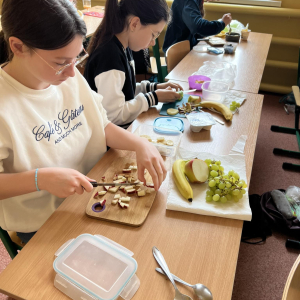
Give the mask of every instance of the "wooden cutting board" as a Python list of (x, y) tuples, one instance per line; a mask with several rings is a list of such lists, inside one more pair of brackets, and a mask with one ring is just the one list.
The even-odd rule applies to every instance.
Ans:
[[(142, 197), (138, 197), (136, 193), (127, 195), (131, 197), (128, 209), (122, 209), (118, 204), (114, 205), (110, 202), (114, 199), (114, 194), (119, 194), (123, 197), (128, 196), (120, 190), (115, 193), (108, 192), (104, 195), (95, 200), (94, 196), (97, 191), (105, 191), (104, 187), (99, 187), (95, 188), (86, 208), (86, 214), (90, 217), (125, 224), (132, 226), (141, 226), (144, 222), (151, 208), (157, 192), (153, 188), (149, 188), (142, 186), (141, 189), (148, 189), (150, 193)], [(115, 174), (119, 175), (123, 174), (122, 170), (127, 168), (131, 165), (136, 166), (136, 160), (121, 157), (116, 160), (104, 174), (106, 182), (112, 182)], [(96, 212), (92, 209), (93, 205), (103, 199), (107, 199), (104, 210), (100, 211), (101, 207), (96, 208)], [(151, 177), (147, 170), (145, 176), (146, 182), (152, 182)], [(132, 170), (132, 176), (137, 180), (137, 170)]]

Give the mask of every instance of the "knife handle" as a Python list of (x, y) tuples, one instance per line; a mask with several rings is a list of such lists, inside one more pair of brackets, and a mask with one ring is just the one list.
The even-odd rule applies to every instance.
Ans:
[(98, 186), (97, 182), (89, 182), (91, 183), (93, 187), (97, 187)]

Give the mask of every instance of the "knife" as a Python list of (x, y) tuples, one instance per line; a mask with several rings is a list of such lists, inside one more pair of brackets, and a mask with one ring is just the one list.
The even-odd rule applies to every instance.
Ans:
[(89, 182), (91, 183), (93, 187), (102, 186), (123, 186), (123, 185), (125, 186), (136, 185), (140, 183), (141, 182), (131, 183), (116, 183), (102, 182), (100, 183), (96, 182)]
[(192, 89), (192, 90), (183, 91), (184, 95), (185, 93), (196, 92), (196, 89)]

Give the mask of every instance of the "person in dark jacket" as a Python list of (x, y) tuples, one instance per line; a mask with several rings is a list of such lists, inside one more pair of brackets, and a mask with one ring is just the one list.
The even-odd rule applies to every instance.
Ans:
[(200, 38), (217, 34), (221, 32), (231, 22), (232, 18), (230, 13), (223, 15), (222, 19), (215, 21), (209, 21), (204, 19), (204, 11), (203, 4), (204, 0), (174, 0), (171, 7), (172, 15), (172, 20), (167, 29), (163, 46), (163, 51), (166, 52), (169, 47), (174, 44), (185, 40), (189, 40), (191, 49), (198, 43), (196, 38)]

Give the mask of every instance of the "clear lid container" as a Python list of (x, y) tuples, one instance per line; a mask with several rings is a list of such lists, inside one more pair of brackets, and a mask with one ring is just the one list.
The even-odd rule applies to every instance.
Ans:
[(137, 269), (137, 262), (130, 255), (130, 251), (115, 243), (115, 244), (89, 234), (82, 234), (75, 239), (58, 255), (53, 264), (54, 270), (59, 274), (80, 288), (96, 298), (105, 300), (112, 299), (116, 299), (130, 280), (134, 275)]

